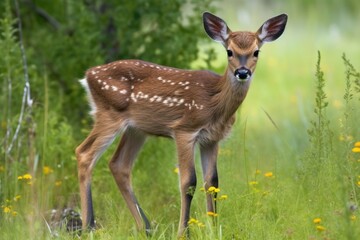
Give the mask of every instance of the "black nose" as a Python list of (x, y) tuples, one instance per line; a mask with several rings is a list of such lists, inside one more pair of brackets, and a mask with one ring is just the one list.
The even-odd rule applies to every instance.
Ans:
[(234, 73), (235, 77), (237, 77), (239, 79), (244, 80), (250, 77), (251, 75), (251, 71), (248, 69), (244, 67), (239, 68), (241, 69), (236, 69)]

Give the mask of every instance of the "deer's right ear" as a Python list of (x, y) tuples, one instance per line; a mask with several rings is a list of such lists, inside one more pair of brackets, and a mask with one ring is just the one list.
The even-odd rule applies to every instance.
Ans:
[(203, 21), (205, 30), (208, 35), (214, 40), (221, 43), (225, 46), (228, 38), (231, 31), (228, 27), (226, 23), (220, 18), (206, 11), (203, 15)]

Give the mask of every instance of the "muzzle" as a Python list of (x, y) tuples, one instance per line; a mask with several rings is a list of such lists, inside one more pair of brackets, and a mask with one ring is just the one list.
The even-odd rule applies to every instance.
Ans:
[(240, 81), (245, 81), (249, 80), (252, 74), (250, 70), (244, 67), (242, 67), (240, 68), (235, 70), (234, 74), (236, 78)]

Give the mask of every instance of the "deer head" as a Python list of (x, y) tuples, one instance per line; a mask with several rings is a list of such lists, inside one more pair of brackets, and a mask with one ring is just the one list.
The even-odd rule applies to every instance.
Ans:
[(228, 57), (228, 70), (233, 79), (241, 82), (250, 80), (254, 72), (259, 55), (259, 50), (264, 43), (273, 41), (280, 37), (284, 30), (287, 22), (287, 14), (282, 14), (266, 21), (255, 33), (243, 31), (236, 32), (232, 32), (224, 21), (220, 18), (206, 11), (203, 15), (203, 21), (205, 30), (210, 37), (214, 40), (221, 43), (226, 49)]

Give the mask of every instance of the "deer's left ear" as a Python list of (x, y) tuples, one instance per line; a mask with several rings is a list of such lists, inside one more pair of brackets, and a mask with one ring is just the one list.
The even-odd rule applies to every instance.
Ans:
[(288, 16), (286, 14), (282, 14), (268, 20), (261, 26), (257, 32), (257, 35), (259, 39), (263, 42), (270, 42), (275, 40), (281, 36), (284, 31), (287, 21)]

